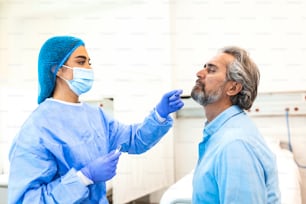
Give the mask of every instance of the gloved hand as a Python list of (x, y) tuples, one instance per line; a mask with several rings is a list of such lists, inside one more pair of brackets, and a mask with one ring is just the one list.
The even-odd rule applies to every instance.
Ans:
[(156, 110), (161, 117), (165, 118), (171, 113), (176, 111), (180, 109), (184, 106), (184, 104), (181, 99), (180, 96), (181, 95), (183, 91), (181, 90), (174, 90), (169, 92), (164, 95), (159, 103), (156, 107)]
[(114, 176), (116, 175), (117, 164), (119, 159), (120, 154), (122, 153), (118, 151), (113, 151), (108, 154), (100, 157), (90, 163), (81, 169), (81, 171), (84, 175), (95, 183), (98, 182), (104, 182), (110, 179)]

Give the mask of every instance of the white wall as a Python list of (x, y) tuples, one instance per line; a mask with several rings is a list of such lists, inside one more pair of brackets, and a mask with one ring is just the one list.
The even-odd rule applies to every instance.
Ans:
[(171, 19), (171, 23), (173, 35), (173, 60), (175, 64), (176, 83), (185, 88), (186, 92), (189, 92), (194, 81), (196, 71), (202, 68), (204, 63), (208, 60), (215, 54), (217, 49), (227, 45), (235, 45), (240, 46), (248, 50), (250, 54), (258, 65), (262, 74), (260, 86), (260, 91), (266, 92), (269, 91), (302, 90), (306, 88), (306, 71), (305, 67), (306, 63), (303, 59), (306, 54), (306, 15), (305, 17), (306, 2), (302, 0), (293, 1), (281, 0), (277, 1), (269, 0), (217, 0), (213, 1), (205, 0), (179, 0), (177, 1), (172, 1)]
[[(125, 122), (139, 121), (159, 99), (162, 93), (172, 88), (183, 88), (185, 95), (189, 94), (195, 80), (195, 74), (216, 52), (220, 48), (226, 45), (236, 45), (246, 48), (257, 63), (261, 72), (260, 92), (302, 90), (306, 90), (306, 62), (304, 58), (306, 51), (306, 14), (306, 2), (302, 0), (289, 1), (285, 0), (274, 1), (270, 0), (213, 0), (157, 0), (153, 1), (145, 0), (94, 0), (89, 2), (84, 0), (74, 1), (44, 1), (40, 0), (22, 1), (7, 0), (0, 2), (0, 171), (8, 172), (7, 150), (12, 138), (22, 122), (36, 105), (37, 79), (37, 56), (41, 45), (49, 36), (64, 34), (75, 35), (85, 40), (97, 76), (93, 89), (83, 98), (92, 99), (100, 99), (105, 96), (116, 98), (116, 107), (115, 116)], [(161, 147), (164, 152), (172, 141), (172, 132), (163, 142), (168, 145)], [(175, 153), (179, 154), (183, 148), (178, 144), (175, 148)], [(189, 144), (190, 152), (195, 151), (193, 144)], [(176, 170), (177, 175), (181, 175), (185, 170)], [(179, 136), (175, 141), (187, 142)], [(180, 121), (174, 125), (178, 128), (182, 128)], [(191, 133), (197, 132), (197, 128), (190, 128)], [(169, 171), (174, 171), (171, 166), (167, 167)], [(157, 155), (154, 149), (151, 154)]]

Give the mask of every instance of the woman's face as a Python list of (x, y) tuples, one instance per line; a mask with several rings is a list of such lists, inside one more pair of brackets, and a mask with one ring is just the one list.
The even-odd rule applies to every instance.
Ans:
[[(69, 67), (73, 69), (75, 67), (90, 69), (91, 69), (91, 66), (90, 59), (87, 52), (86, 48), (84, 46), (80, 46), (73, 52), (64, 65)], [(72, 72), (73, 74), (72, 70), (64, 67), (63, 66), (60, 70), (62, 73), (62, 77), (68, 80), (71, 80), (73, 77)]]

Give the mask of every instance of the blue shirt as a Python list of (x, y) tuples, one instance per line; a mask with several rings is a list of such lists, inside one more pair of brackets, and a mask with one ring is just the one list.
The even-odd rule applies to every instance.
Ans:
[(121, 145), (121, 151), (133, 154), (139, 154), (145, 152), (158, 142), (161, 138), (170, 128), (173, 122), (170, 116), (161, 124), (153, 111), (141, 124), (127, 125), (120, 123), (112, 118), (107, 116), (101, 108), (90, 106), (84, 103), (76, 104), (62, 102), (55, 100), (47, 99), (32, 113), (23, 125), (13, 143), (10, 152), (10, 170), (8, 190), (9, 190), (9, 204), (24, 203), (34, 204), (43, 203), (58, 203), (62, 204), (83, 203), (108, 203), (106, 196), (106, 188), (104, 182), (86, 186), (82, 183), (76, 172), (93, 160), (108, 153)]
[(199, 159), (194, 173), (193, 182), (193, 196), (192, 198), (193, 204), (227, 204), (231, 203), (236, 204), (275, 204), (280, 203), (280, 195), (278, 183), (278, 174), (277, 170), (276, 159), (274, 155), (267, 146), (263, 138), (256, 127), (245, 113), (237, 106), (231, 106), (206, 125), (203, 132), (203, 140), (199, 145)]

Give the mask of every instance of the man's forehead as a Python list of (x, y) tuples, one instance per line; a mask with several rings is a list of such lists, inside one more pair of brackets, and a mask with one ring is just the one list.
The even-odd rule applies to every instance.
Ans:
[(209, 64), (213, 64), (217, 66), (225, 66), (234, 61), (235, 57), (231, 55), (226, 53), (219, 53), (211, 59), (208, 63)]

